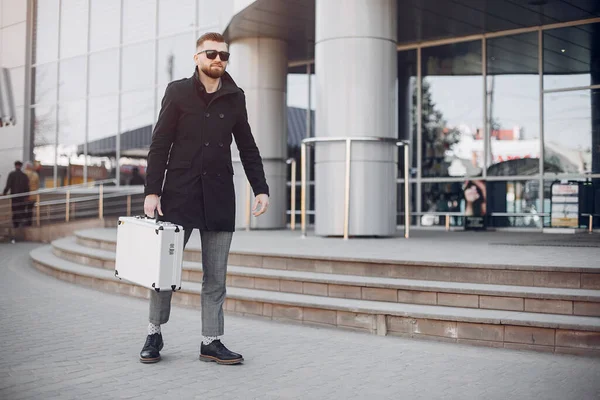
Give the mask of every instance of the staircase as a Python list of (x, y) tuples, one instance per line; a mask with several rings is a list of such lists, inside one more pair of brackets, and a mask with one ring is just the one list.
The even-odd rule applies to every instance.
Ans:
[[(460, 266), (421, 264), (372, 260), (367, 262), (342, 259), (305, 256), (285, 256), (231, 251), (227, 278), (228, 290), (225, 310), (230, 313), (370, 332), (375, 334), (438, 340), (472, 345), (532, 350), (579, 355), (600, 356), (600, 266), (578, 268), (483, 265)], [(144, 298), (149, 298), (149, 290), (116, 279), (114, 273), (116, 230), (90, 229), (75, 232), (75, 236), (55, 240), (48, 246), (38, 248), (31, 253), (32, 262), (40, 270), (63, 280), (101, 290)], [(202, 277), (201, 249), (189, 244), (185, 251), (182, 289), (173, 295), (173, 304), (199, 308)]]

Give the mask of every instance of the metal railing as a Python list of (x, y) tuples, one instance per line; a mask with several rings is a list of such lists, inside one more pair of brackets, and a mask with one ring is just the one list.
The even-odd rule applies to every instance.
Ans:
[[(409, 141), (400, 140), (392, 138), (372, 137), (316, 137), (314, 138), (307, 138), (302, 141), (301, 150), (301, 221), (302, 237), (306, 237), (306, 191), (307, 169), (307, 146), (325, 142), (345, 142), (345, 168), (344, 214), (343, 237), (345, 241), (349, 238), (350, 193), (351, 171), (351, 155), (353, 142), (372, 142), (390, 144), (404, 148), (404, 176), (406, 179), (409, 175)], [(409, 184), (405, 185), (405, 230), (404, 234), (405, 238), (409, 238), (410, 228), (410, 219)]]
[[(0, 203), (7, 199), (6, 204), (0, 204), (0, 214), (3, 218), (0, 225), (19, 226), (32, 226), (41, 227), (43, 222), (70, 222), (76, 219), (89, 218), (97, 218), (102, 220), (106, 216), (131, 215), (136, 209), (143, 213), (143, 186), (105, 186), (105, 184), (114, 184), (115, 180), (111, 179), (82, 184), (60, 187), (10, 195), (0, 197)], [(19, 215), (13, 218), (12, 211), (12, 204), (16, 199), (20, 199)], [(31, 200), (33, 196), (36, 200)]]

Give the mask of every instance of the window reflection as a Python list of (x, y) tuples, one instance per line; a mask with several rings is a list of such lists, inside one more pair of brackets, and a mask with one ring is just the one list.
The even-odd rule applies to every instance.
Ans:
[(35, 5), (34, 42), (35, 53), (34, 51), (33, 63), (38, 64), (56, 60), (58, 56), (58, 31), (57, 27), (59, 19), (59, 0), (36, 0)]
[[(487, 205), (490, 225), (496, 227), (523, 227), (538, 228), (542, 227), (543, 221), (541, 205), (539, 199), (539, 179), (524, 181), (487, 181)], [(515, 216), (511, 216), (501, 215), (506, 213), (515, 214)]]
[[(421, 225), (426, 226), (442, 226), (446, 223), (445, 219), (446, 217), (442, 215), (438, 215), (438, 213), (463, 213), (465, 208), (464, 203), (463, 187), (464, 181), (458, 182), (428, 183), (422, 184), (422, 198), (421, 202), (422, 210), (424, 214), (421, 218)], [(458, 226), (463, 224), (463, 218), (459, 216), (450, 216), (450, 226)]]
[(120, 26), (120, 0), (92, 0), (90, 4), (91, 8), (90, 17), (90, 51), (100, 50), (105, 48), (119, 46)]
[(118, 49), (101, 52), (90, 55), (89, 75), (90, 83), (90, 95), (101, 95), (118, 92), (118, 77), (119, 73), (118, 54)]
[(106, 96), (90, 98), (89, 103), (88, 137), (90, 145), (94, 142), (107, 138), (113, 137), (117, 134), (118, 112), (118, 97), (116, 96)]
[(154, 86), (154, 42), (146, 42), (146, 43), (124, 47), (122, 55), (122, 91), (126, 91), (140, 89), (145, 89)]
[(123, 0), (123, 43), (137, 42), (147, 40), (155, 37), (156, 0)]
[(87, 52), (88, 7), (88, 0), (61, 0), (60, 35), (60, 58), (67, 58), (78, 55), (83, 54)]
[[(544, 90), (563, 88), (587, 86), (592, 84), (593, 78), (590, 73), (592, 68), (599, 69), (598, 63), (592, 61), (599, 56), (592, 53), (600, 46), (600, 23), (591, 24), (544, 31), (543, 39), (544, 71)], [(600, 79), (596, 78), (595, 83), (600, 83)]]
[(57, 63), (51, 63), (49, 64), (45, 64), (34, 67), (32, 72), (33, 80), (32, 85), (34, 93), (33, 97), (34, 99), (34, 103), (41, 103), (56, 102), (57, 80)]
[[(79, 100), (61, 103), (58, 109), (59, 120), (58, 133), (57, 156), (57, 164), (66, 168), (60, 168), (59, 175), (59, 185), (68, 185), (80, 183), (83, 176), (83, 167), (85, 164), (85, 160), (83, 152), (78, 152), (78, 145), (85, 143), (86, 100)], [(73, 168), (70, 166), (78, 166)]]
[(60, 62), (59, 93), (59, 101), (72, 100), (86, 96), (86, 57), (77, 57)]
[(32, 128), (34, 139), (34, 161), (40, 164), (39, 174), (40, 176), (40, 188), (50, 187), (54, 187), (54, 171), (56, 148), (56, 105), (47, 106), (39, 105), (31, 109)]
[(196, 0), (159, 0), (159, 35), (162, 36), (192, 29), (195, 25)]
[[(401, 139), (409, 140), (411, 144), (412, 160), (411, 167), (416, 167), (417, 163), (417, 123), (418, 119), (417, 114), (417, 57), (416, 50), (398, 52), (398, 138)], [(403, 164), (403, 158), (404, 150), (400, 147), (399, 166), (399, 176), (404, 177)]]
[(421, 144), (422, 164), (422, 176), (429, 177), (480, 175), (484, 163), (483, 150), (483, 140), (477, 138), (477, 131), (482, 129), (483, 117), (482, 93), (483, 83), (481, 65), (481, 42), (477, 41), (423, 49), (422, 116), (422, 140)]
[[(540, 142), (539, 107), (539, 82), (537, 40), (537, 33), (524, 34), (487, 40), (487, 85), (488, 119), (487, 124), (490, 135), (490, 145), (489, 164), (508, 163), (514, 165), (527, 165), (527, 169), (496, 167), (494, 171), (513, 172), (518, 175), (539, 173)], [(513, 160), (532, 159), (533, 162), (518, 163)], [(476, 139), (483, 139), (483, 131), (479, 130)]]
[(121, 133), (148, 126), (153, 124), (154, 92), (153, 90), (125, 93), (122, 95), (121, 106)]
[(544, 94), (544, 154), (545, 172), (570, 173), (600, 172), (600, 110), (600, 90), (585, 90), (550, 93)]
[(178, 79), (191, 76), (195, 65), (193, 58), (195, 42), (191, 34), (186, 34), (159, 40), (158, 52), (158, 84), (165, 84)]
[(88, 134), (88, 155), (86, 163), (88, 167), (88, 180), (95, 180), (115, 178), (116, 174), (115, 168), (116, 158), (116, 143), (118, 128), (118, 96), (107, 96), (90, 98), (89, 103)]

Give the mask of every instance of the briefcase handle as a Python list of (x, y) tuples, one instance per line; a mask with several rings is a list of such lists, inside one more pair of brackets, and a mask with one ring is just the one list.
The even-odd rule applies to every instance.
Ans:
[(145, 214), (135, 216), (135, 218), (140, 219), (153, 219), (157, 225), (160, 222), (158, 218), (158, 212), (156, 209), (154, 212), (154, 217), (150, 217)]

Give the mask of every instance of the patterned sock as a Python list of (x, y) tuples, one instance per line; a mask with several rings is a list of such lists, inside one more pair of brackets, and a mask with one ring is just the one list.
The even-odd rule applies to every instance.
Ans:
[(208, 345), (212, 343), (213, 341), (218, 340), (218, 337), (216, 336), (203, 336), (202, 342), (204, 345)]
[(148, 335), (152, 335), (158, 333), (160, 334), (161, 333), (161, 329), (160, 325), (156, 325), (151, 323), (149, 323), (147, 330), (148, 331)]

